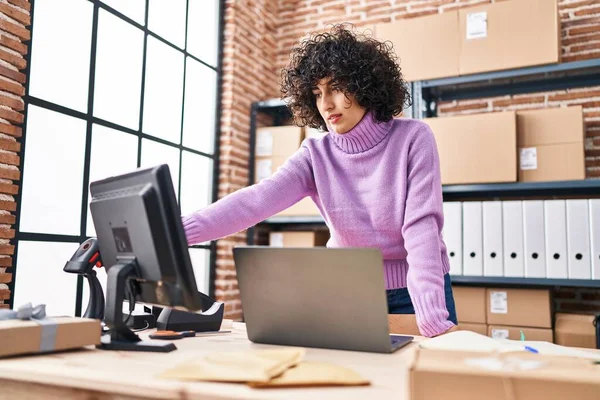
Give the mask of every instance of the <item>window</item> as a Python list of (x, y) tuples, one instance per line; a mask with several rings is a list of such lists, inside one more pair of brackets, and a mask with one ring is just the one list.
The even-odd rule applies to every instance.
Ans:
[[(30, 74), (27, 85), (22, 186), (17, 213), (18, 223), (13, 304), (18, 306), (25, 302), (46, 303), (49, 315), (81, 315), (87, 304), (87, 283), (62, 271), (65, 263), (81, 243), (95, 234), (89, 206), (89, 184), (96, 180), (144, 167), (165, 163), (169, 165), (174, 187), (183, 214), (205, 206), (214, 200), (216, 191), (213, 184), (217, 171), (215, 142), (218, 100), (218, 53), (222, 14), (222, 0), (60, 0), (34, 0), (32, 4), (32, 37), (29, 62)], [(190, 254), (199, 290), (209, 294), (212, 289), (209, 278), (216, 251), (214, 242), (190, 247)], [(99, 271), (100, 282), (105, 287), (106, 273)]]

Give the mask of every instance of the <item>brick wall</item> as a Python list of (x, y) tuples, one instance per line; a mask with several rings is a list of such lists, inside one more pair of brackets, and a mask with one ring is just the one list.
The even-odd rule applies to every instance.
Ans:
[[(247, 185), (249, 114), (251, 102), (279, 96), (278, 87), (279, 71), (287, 62), (291, 46), (307, 32), (324, 29), (328, 23), (350, 22), (359, 28), (369, 27), (376, 23), (389, 22), (404, 18), (411, 18), (469, 6), (508, 0), (271, 0), (226, 0), (223, 107), (219, 196), (222, 196)], [(533, 108), (579, 104), (584, 107), (586, 126), (586, 155), (587, 173), (589, 177), (600, 176), (600, 87), (503, 97), (440, 104), (440, 114), (449, 115), (458, 113), (481, 112), (519, 108)], [(559, 0), (562, 30), (564, 62), (600, 57), (600, 2), (596, 0)], [(231, 253), (233, 245), (245, 243), (245, 233), (219, 241), (216, 289), (217, 298), (227, 301), (228, 317), (241, 318), (241, 308)], [(571, 310), (595, 307), (600, 311), (600, 295), (594, 290), (574, 290), (566, 288), (557, 292), (557, 298)], [(599, 301), (591, 302), (592, 297)]]
[(12, 243), (15, 236), (14, 230), (16, 205), (14, 196), (18, 194), (20, 187), (20, 181), (21, 143), (24, 103), (22, 98), (25, 92), (26, 73), (22, 72), (27, 67), (25, 58), (28, 48), (27, 43), (30, 38), (29, 26), (31, 22), (30, 17), (30, 3), (24, 0), (0, 0), (0, 308), (8, 307), (10, 296), (9, 286), (12, 281), (11, 269), (13, 262), (14, 244)]
[[(225, 24), (224, 29), (222, 105), (219, 177), (219, 198), (248, 185), (248, 168), (250, 112), (251, 102), (275, 96), (278, 89), (276, 69), (274, 64), (277, 45), (278, 7), (276, 0), (225, 0)], [(241, 306), (231, 251), (234, 246), (247, 243), (245, 233), (240, 233), (219, 241), (217, 248), (217, 263), (215, 287), (215, 295), (218, 300), (226, 302), (226, 314), (228, 318), (239, 319), (242, 315)]]

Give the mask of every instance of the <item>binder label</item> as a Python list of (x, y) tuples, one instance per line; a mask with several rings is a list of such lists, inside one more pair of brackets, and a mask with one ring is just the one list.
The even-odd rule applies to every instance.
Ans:
[(490, 294), (490, 312), (497, 314), (507, 314), (508, 312), (507, 292), (503, 291), (495, 292), (493, 290)]

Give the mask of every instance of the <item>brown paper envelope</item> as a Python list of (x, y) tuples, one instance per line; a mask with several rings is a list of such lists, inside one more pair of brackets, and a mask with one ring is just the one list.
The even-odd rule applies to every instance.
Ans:
[(237, 352), (224, 352), (212, 353), (206, 356), (183, 363), (160, 374), (159, 378), (172, 379), (232, 382), (266, 382), (302, 360), (306, 350), (299, 348), (284, 348), (282, 349), (273, 349)]
[(281, 375), (267, 382), (250, 382), (249, 385), (258, 388), (281, 387), (316, 386), (357, 386), (370, 385), (370, 381), (365, 379), (355, 372), (347, 368), (328, 363), (316, 362), (300, 362), (298, 365), (287, 370)]

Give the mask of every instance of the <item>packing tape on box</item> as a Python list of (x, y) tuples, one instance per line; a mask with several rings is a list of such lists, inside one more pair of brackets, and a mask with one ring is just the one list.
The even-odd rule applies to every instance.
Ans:
[(55, 322), (50, 319), (46, 319), (46, 304), (41, 304), (34, 307), (31, 303), (27, 303), (16, 310), (12, 310), (0, 309), (0, 320), (12, 320), (16, 319), (23, 320), (30, 320), (35, 322), (41, 326), (42, 332), (40, 346), (40, 352), (48, 352), (54, 350), (56, 338), (57, 327)]

